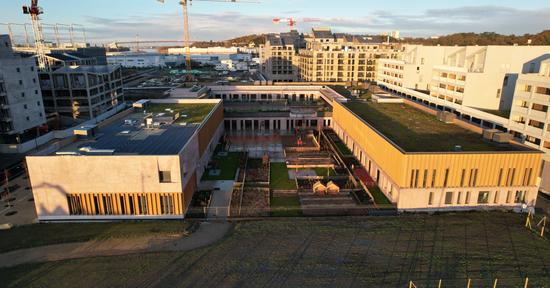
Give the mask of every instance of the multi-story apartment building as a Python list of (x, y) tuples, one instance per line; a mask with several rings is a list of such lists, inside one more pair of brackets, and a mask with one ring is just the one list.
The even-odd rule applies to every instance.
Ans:
[(223, 130), (223, 107), (220, 100), (208, 99), (204, 100), (170, 100), (142, 101), (135, 103), (134, 107), (98, 125), (87, 125), (75, 128), (75, 133), (78, 138), (73, 142), (53, 153), (33, 155), (26, 158), (33, 196), (39, 221), (74, 221), (136, 219), (179, 219), (183, 218), (198, 184)]
[(443, 65), (443, 59), (444, 49), (438, 46), (428, 46), (403, 44), (398, 59), (378, 59), (377, 68), (377, 83), (386, 83), (401, 87), (426, 91), (430, 90), (430, 85), (432, 78), (433, 65)]
[(298, 80), (298, 72), (296, 58), (296, 53), (298, 49), (304, 45), (303, 35), (299, 34), (296, 30), (286, 33), (274, 34), (270, 34), (266, 36), (265, 44), (260, 46), (260, 62), (262, 74), (269, 80), (276, 82), (294, 82)]
[(19, 134), (23, 134), (26, 131), (44, 125), (46, 121), (42, 96), (39, 84), (36, 60), (32, 57), (23, 57), (13, 52), (12, 48), (11, 41), (8, 35), (0, 35), (0, 134), (5, 142), (18, 142), (25, 139), (17, 139)]
[(541, 62), (538, 73), (532, 73), (520, 74), (517, 80), (512, 108), (510, 115), (510, 122), (508, 127), (511, 133), (517, 138), (523, 140), (525, 144), (545, 152), (542, 180), (541, 186), (547, 193), (550, 192), (550, 113), (547, 112), (550, 105), (550, 58)]
[(516, 81), (518, 74), (536, 71), (540, 56), (546, 54), (550, 51), (550, 46), (466, 46), (464, 47), (441, 47), (444, 51), (443, 65), (433, 65), (433, 75), (430, 89), (430, 95), (448, 102), (470, 107), (488, 110), (510, 110)]
[(58, 112), (61, 117), (68, 117), (74, 121), (87, 120), (96, 117), (101, 114), (123, 102), (122, 73), (120, 66), (98, 65), (85, 65), (83, 66), (66, 66), (47, 72), (40, 72), (40, 84), (42, 91), (46, 113)]
[(333, 34), (328, 28), (318, 28), (313, 30), (311, 37), (306, 39), (306, 48), (299, 50), (298, 58), (299, 76), (301, 80), (308, 81), (331, 82), (352, 82), (376, 81), (376, 64), (378, 60), (383, 58), (396, 59), (400, 52), (400, 44), (392, 43), (386, 43), (380, 36), (357, 36), (342, 34)]

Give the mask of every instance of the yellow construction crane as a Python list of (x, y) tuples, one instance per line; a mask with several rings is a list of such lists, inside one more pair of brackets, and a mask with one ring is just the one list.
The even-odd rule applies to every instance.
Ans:
[[(178, 3), (182, 6), (184, 25), (184, 44), (186, 63), (186, 67), (188, 79), (192, 79), (191, 69), (192, 70), (191, 60), (190, 45), (189, 20), (188, 13), (188, 4), (191, 5), (193, 0), (182, 0)], [(258, 1), (254, 1), (226, 0), (194, 0), (195, 1), (206, 2), (232, 2), (253, 3), (259, 3)], [(159, 2), (164, 3), (165, 0), (156, 0)]]

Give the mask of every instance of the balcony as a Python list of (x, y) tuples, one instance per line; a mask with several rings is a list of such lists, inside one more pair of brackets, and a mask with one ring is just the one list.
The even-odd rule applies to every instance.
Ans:
[(527, 115), (528, 113), (528, 108), (526, 107), (518, 106), (514, 106), (513, 109), (513, 113), (516, 114)]
[(541, 122), (545, 122), (547, 114), (547, 112), (540, 111), (531, 109), (530, 114), (529, 112), (529, 117), (533, 119), (537, 120)]

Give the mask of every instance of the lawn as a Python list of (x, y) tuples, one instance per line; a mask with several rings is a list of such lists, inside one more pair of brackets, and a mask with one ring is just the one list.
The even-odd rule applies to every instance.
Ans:
[(374, 201), (376, 204), (385, 205), (390, 205), (391, 203), (390, 201), (380, 189), (378, 186), (370, 186), (372, 187), (368, 187), (368, 189), (374, 199)]
[(55, 244), (73, 242), (80, 242), (92, 240), (111, 238), (128, 238), (132, 237), (156, 235), (183, 233), (188, 225), (188, 222), (176, 221), (151, 221), (147, 222), (116, 222), (94, 223), (57, 223), (37, 224), (18, 226), (8, 230), (0, 230), (0, 252), (32, 247)]
[(349, 156), (353, 155), (351, 150), (341, 141), (336, 141), (334, 142), (337, 149), (345, 156)]
[(217, 163), (218, 167), (221, 171), (220, 175), (214, 176), (209, 175), (209, 169), (206, 170), (202, 177), (202, 180), (231, 180), (235, 179), (235, 175), (238, 168), (239, 168), (241, 155), (243, 155), (239, 152), (228, 152), (226, 156), (220, 156), (216, 154), (212, 157), (212, 161), (214, 161)]
[(511, 145), (499, 146), (483, 141), (481, 135), (470, 131), (453, 124), (447, 124), (440, 121), (434, 116), (424, 112), (405, 104), (383, 104), (359, 102), (349, 102), (344, 105), (406, 151), (413, 152), (424, 152), (453, 151), (455, 145), (460, 145), (464, 151), (483, 151), (518, 150), (522, 148)]
[(271, 197), (270, 202), (270, 207), (275, 210), (271, 210), (271, 216), (286, 216), (288, 217), (301, 216), (300, 203), (298, 196), (283, 196), (279, 197)]
[(419, 287), (437, 287), (438, 280), (442, 278), (442, 287), (466, 287), (467, 279), (472, 279), (471, 287), (492, 287), (493, 279), (498, 278), (498, 287), (522, 287), (524, 277), (529, 277), (529, 287), (547, 287), (550, 282), (550, 241), (540, 238), (523, 227), (525, 216), (511, 213), (481, 212), (434, 215), (403, 215), (396, 217), (371, 217), (297, 218), (238, 222), (227, 237), (215, 245), (186, 252), (162, 252), (69, 260), (21, 266), (0, 270), (1, 286), (7, 287), (168, 287), (407, 287), (410, 279)]
[(322, 177), (328, 176), (332, 176), (336, 175), (335, 169), (329, 168), (315, 167), (317, 168), (313, 168), (313, 169), (316, 173), (317, 176), (324, 176)]
[(283, 190), (292, 190), (296, 189), (296, 184), (294, 180), (289, 179), (288, 170), (286, 163), (270, 163), (270, 189)]
[[(175, 112), (180, 112), (180, 116), (175, 122), (178, 123), (182, 122), (193, 123), (201, 123), (215, 106), (216, 104), (205, 103), (199, 104), (168, 104), (152, 103), (147, 106), (146, 111), (149, 112), (156, 113), (165, 112), (165, 109), (171, 109)], [(182, 117), (181, 115), (187, 115), (187, 117)]]

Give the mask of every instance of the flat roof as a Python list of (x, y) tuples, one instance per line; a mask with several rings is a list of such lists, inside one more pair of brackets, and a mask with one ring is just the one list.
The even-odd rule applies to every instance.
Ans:
[[(137, 109), (132, 113), (108, 125), (97, 130), (94, 137), (89, 139), (81, 139), (57, 151), (58, 155), (65, 155), (73, 153), (85, 155), (174, 155), (179, 153), (215, 106), (215, 103), (185, 104), (168, 103), (164, 104), (151, 103), (144, 109)], [(160, 123), (153, 128), (145, 128), (145, 118), (152, 115), (154, 122)], [(173, 116), (179, 113), (179, 118), (172, 120)]]
[(499, 144), (483, 140), (482, 135), (471, 131), (454, 124), (449, 124), (439, 121), (435, 116), (422, 111), (406, 104), (396, 103), (379, 103), (351, 101), (344, 104), (350, 110), (369, 124), (380, 133), (407, 152), (453, 152), (456, 145), (460, 145), (463, 152), (474, 151), (529, 151), (534, 150), (527, 147), (513, 144)]

